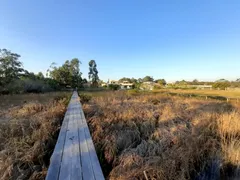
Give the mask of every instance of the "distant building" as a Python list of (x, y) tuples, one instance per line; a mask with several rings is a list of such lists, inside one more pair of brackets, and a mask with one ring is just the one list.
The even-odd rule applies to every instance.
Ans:
[(118, 81), (114, 80), (111, 80), (107, 83), (110, 84), (119, 84)]
[(102, 86), (109, 86), (110, 84), (119, 85), (120, 87), (120, 89), (132, 89), (134, 86), (134, 84), (127, 81), (120, 82), (115, 80), (108, 80), (108, 82), (106, 83), (102, 83)]
[(101, 84), (101, 87), (105, 87), (109, 85), (108, 84), (104, 82)]
[(127, 82), (129, 81), (122, 81), (124, 82), (120, 83), (119, 84), (122, 90), (123, 89), (133, 89), (134, 84), (132, 83)]

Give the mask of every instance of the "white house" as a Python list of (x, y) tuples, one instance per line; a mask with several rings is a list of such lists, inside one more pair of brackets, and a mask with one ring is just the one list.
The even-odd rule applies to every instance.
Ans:
[(114, 80), (110, 80), (109, 82), (108, 80), (108, 84), (119, 84), (118, 81)]
[(124, 82), (120, 83), (119, 84), (122, 90), (123, 89), (132, 89), (134, 85), (133, 83), (129, 83), (128, 81), (122, 81)]
[(100, 85), (103, 87), (107, 87), (108, 85), (108, 84), (104, 82)]

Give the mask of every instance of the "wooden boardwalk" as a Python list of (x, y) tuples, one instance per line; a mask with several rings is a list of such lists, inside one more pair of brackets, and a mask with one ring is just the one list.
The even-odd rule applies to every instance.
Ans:
[(104, 178), (101, 167), (99, 163), (88, 127), (79, 99), (77, 92), (74, 92), (72, 96), (65, 115), (59, 135), (54, 151), (51, 158), (46, 180), (104, 180)]

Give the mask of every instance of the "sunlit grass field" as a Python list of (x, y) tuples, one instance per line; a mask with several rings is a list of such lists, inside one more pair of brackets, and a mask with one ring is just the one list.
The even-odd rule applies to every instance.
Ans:
[(240, 174), (240, 125), (239, 121), (240, 117), (240, 108), (238, 104), (218, 100), (194, 98), (174, 96), (162, 93), (151, 92), (138, 92), (134, 91), (100, 92), (80, 93), (86, 118), (88, 122), (102, 168), (106, 177), (111, 180), (134, 179), (146, 179), (145, 174), (150, 179), (173, 180), (200, 179), (238, 178)]
[(156, 90), (153, 92), (163, 92), (178, 93), (189, 94), (193, 94), (205, 96), (221, 96), (231, 98), (240, 98), (240, 91), (238, 90), (205, 90), (189, 89), (185, 90), (177, 89), (176, 90), (172, 89), (163, 89), (161, 90)]
[(50, 158), (54, 148), (66, 109), (71, 93), (55, 92), (56, 93), (34, 94), (8, 95), (0, 96), (0, 104), (1, 108), (0, 117), (0, 180), (11, 180), (20, 179), (24, 180), (31, 179), (33, 180), (45, 178)]
[[(134, 90), (127, 91), (83, 91), (79, 93), (86, 117), (102, 168), (107, 179), (115, 180), (130, 179), (146, 179), (145, 175), (150, 179), (183, 179), (200, 179), (205, 176), (209, 179), (220, 177), (240, 178), (240, 122), (240, 105), (236, 103), (210, 99), (200, 99), (196, 97), (176, 96), (170, 93), (180, 93), (193, 94), (197, 92), (202, 95), (223, 96), (228, 91), (184, 90), (178, 90), (145, 92)], [(71, 93), (47, 93), (45, 94), (29, 94), (0, 96), (1, 111), (0, 116), (0, 179), (44, 179), (52, 152), (55, 145), (59, 130)]]

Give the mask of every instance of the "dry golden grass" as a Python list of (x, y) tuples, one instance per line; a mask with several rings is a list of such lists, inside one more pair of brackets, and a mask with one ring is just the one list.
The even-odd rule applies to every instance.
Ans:
[[(18, 95), (21, 97), (17, 97), (17, 95), (4, 97), (7, 102), (0, 102), (5, 105), (3, 111), (4, 117), (7, 116), (7, 120), (0, 121), (0, 180), (31, 179), (44, 179), (47, 171), (51, 154), (54, 148), (63, 117), (69, 100), (70, 94), (59, 93), (51, 94), (46, 94)], [(15, 103), (13, 107), (7, 103), (13, 104), (11, 102)]]
[(10, 113), (16, 109), (18, 109), (24, 105), (29, 104), (38, 104), (45, 105), (51, 100), (55, 98), (61, 97), (62, 95), (67, 94), (64, 92), (50, 92), (52, 93), (36, 94), (21, 94), (5, 95), (1, 95), (0, 98), (0, 121), (3, 120), (12, 118), (8, 115), (10, 115)]
[(218, 179), (218, 177), (239, 177), (240, 153), (239, 141), (240, 137), (239, 119), (240, 115), (239, 107), (225, 102), (210, 100), (201, 100), (192, 98), (174, 97), (159, 94), (151, 95), (130, 95), (123, 92), (108, 93), (104, 96), (96, 96), (89, 102), (84, 104), (84, 111), (89, 124), (92, 135), (103, 170), (108, 179), (114, 180), (131, 179), (146, 179), (143, 172), (145, 171), (149, 179), (173, 180), (198, 179)]
[(175, 93), (192, 94), (196, 94), (206, 96), (206, 95), (213, 96), (220, 96), (232, 98), (240, 98), (240, 91), (238, 90), (205, 90), (189, 89), (183, 90), (179, 89), (173, 90), (175, 89), (163, 89), (161, 90), (157, 90), (154, 92), (166, 92)]
[(240, 122), (239, 124), (240, 119), (240, 115), (239, 111), (233, 111), (233, 112), (225, 114), (221, 114), (218, 120), (218, 125), (219, 133), (226, 136), (233, 136), (239, 135), (240, 131)]

